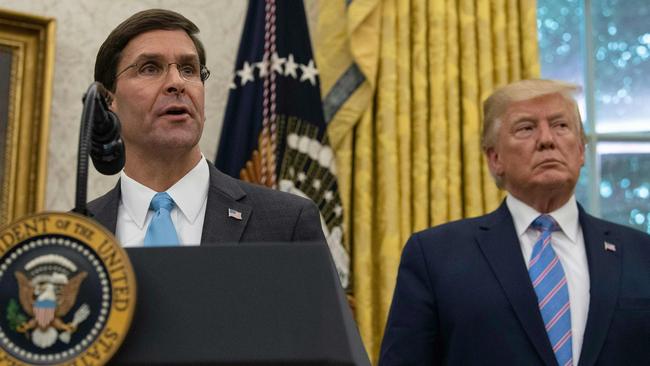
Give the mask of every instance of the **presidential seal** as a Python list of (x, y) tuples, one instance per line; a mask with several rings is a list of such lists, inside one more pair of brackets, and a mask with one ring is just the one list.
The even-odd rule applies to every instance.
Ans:
[(90, 219), (74, 213), (42, 213), (23, 218), (0, 229), (0, 365), (102, 365), (107, 363), (120, 346), (127, 333), (134, 312), (136, 300), (136, 287), (134, 273), (125, 251), (121, 248), (112, 234)]

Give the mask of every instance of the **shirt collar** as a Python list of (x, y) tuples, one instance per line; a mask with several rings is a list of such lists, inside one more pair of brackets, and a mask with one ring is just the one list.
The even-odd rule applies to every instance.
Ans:
[(200, 213), (209, 189), (209, 168), (203, 155), (195, 167), (171, 187), (167, 191), (174, 201), (181, 212), (190, 223), (194, 223)]
[[(570, 199), (562, 206), (549, 214), (558, 224), (563, 232), (571, 242), (576, 243), (579, 228), (578, 209), (574, 194)], [(532, 223), (541, 213), (510, 194), (506, 196), (506, 204), (512, 216), (516, 231), (518, 236), (522, 236), (528, 229)]]
[[(209, 168), (203, 155), (199, 162), (182, 178), (166, 191), (174, 201), (179, 210), (189, 222), (193, 223), (197, 219), (208, 192), (209, 184)], [(123, 170), (120, 174), (120, 183), (122, 202), (126, 212), (141, 230), (144, 226), (147, 214), (151, 200), (157, 192), (131, 178)]]
[(141, 230), (144, 226), (144, 225), (150, 202), (156, 192), (148, 187), (136, 181), (130, 177), (122, 170), (120, 174), (120, 178), (121, 198), (124, 209), (138, 227)]

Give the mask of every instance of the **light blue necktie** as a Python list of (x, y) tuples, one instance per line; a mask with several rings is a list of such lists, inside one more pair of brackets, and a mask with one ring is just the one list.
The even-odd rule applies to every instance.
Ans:
[(155, 194), (151, 201), (149, 209), (154, 211), (154, 215), (148, 227), (144, 240), (144, 246), (175, 246), (179, 244), (178, 237), (171, 218), (170, 213), (175, 204), (171, 197), (165, 192), (160, 192)]
[(548, 215), (541, 215), (532, 222), (531, 227), (541, 232), (540, 236), (534, 246), (529, 266), (529, 274), (538, 299), (538, 303), (548, 336), (557, 360), (560, 366), (572, 365), (572, 339), (570, 306), (567, 280), (561, 264), (551, 244), (551, 232), (561, 230), (552, 217)]

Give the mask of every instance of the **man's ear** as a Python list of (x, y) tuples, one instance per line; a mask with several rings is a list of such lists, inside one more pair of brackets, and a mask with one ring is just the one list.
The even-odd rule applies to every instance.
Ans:
[(115, 106), (115, 102), (114, 93), (110, 91), (107, 91), (107, 98), (108, 106), (109, 110), (115, 113), (116, 111)]
[(501, 176), (503, 173), (503, 164), (501, 160), (500, 161), (500, 156), (494, 147), (490, 147), (485, 150), (486, 159), (488, 164), (489, 169), (494, 176)]

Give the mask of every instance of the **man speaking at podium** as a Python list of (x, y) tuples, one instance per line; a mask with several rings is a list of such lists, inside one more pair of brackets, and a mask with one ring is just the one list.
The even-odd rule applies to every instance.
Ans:
[(209, 77), (204, 47), (197, 37), (198, 27), (180, 14), (168, 10), (152, 9), (135, 14), (116, 27), (100, 47), (95, 64), (95, 80), (103, 84), (110, 94), (109, 108), (119, 117), (126, 151), (125, 165), (117, 185), (103, 196), (89, 203), (89, 211), (95, 219), (114, 233), (121, 244), (127, 246), (197, 245), (201, 243), (317, 241), (325, 241), (317, 208), (311, 201), (289, 194), (241, 182), (218, 171), (202, 154), (198, 145), (205, 121), (204, 102), (204, 81)]

